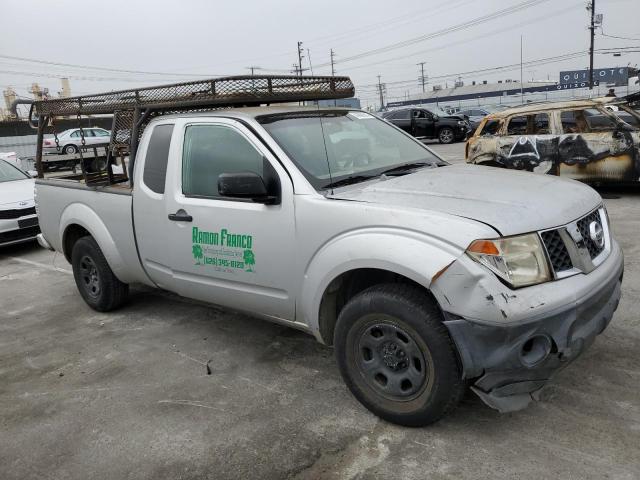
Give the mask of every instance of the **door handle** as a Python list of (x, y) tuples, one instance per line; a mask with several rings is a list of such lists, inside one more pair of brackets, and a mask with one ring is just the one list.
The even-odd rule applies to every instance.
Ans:
[(192, 222), (193, 219), (191, 215), (188, 215), (186, 211), (182, 209), (179, 209), (176, 213), (168, 215), (168, 219), (172, 221), (187, 222)]

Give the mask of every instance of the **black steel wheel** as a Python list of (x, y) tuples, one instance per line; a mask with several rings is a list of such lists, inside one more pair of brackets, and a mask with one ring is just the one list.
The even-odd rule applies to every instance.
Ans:
[(337, 361), (345, 383), (357, 399), (373, 413), (390, 422), (408, 426), (423, 426), (434, 422), (454, 409), (465, 391), (454, 345), (442, 320), (441, 314), (435, 302), (426, 291), (409, 284), (384, 284), (372, 287), (353, 297), (340, 312), (334, 334), (334, 343)]
[(90, 235), (77, 240), (72, 249), (72, 264), (75, 282), (80, 293), (86, 303), (95, 310), (106, 312), (119, 307), (125, 302), (128, 295), (128, 284), (123, 283), (114, 275), (96, 241)]
[(415, 339), (415, 332), (410, 332), (398, 325), (394, 318), (384, 315), (372, 314), (358, 334), (358, 340), (354, 345), (354, 358), (361, 374), (367, 383), (382, 395), (392, 400), (401, 401), (413, 398), (429, 385), (429, 380), (433, 376), (428, 372), (433, 364), (425, 359), (430, 357), (429, 352), (423, 352)]
[(94, 298), (98, 297), (100, 293), (100, 280), (96, 266), (92, 258), (85, 254), (80, 260), (79, 266), (80, 270), (80, 276), (82, 280), (84, 288), (88, 295)]

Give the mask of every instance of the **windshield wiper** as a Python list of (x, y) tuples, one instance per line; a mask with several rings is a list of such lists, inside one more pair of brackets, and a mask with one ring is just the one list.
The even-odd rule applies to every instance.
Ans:
[(323, 186), (323, 188), (333, 188), (352, 184), (357, 183), (373, 178), (377, 177), (379, 175), (353, 175), (330, 183)]
[(409, 163), (401, 165), (385, 170), (380, 174), (387, 175), (395, 175), (393, 174), (401, 175), (407, 173), (411, 170), (422, 167), (428, 166), (434, 168), (438, 167), (438, 164), (435, 162), (426, 162), (417, 162)]

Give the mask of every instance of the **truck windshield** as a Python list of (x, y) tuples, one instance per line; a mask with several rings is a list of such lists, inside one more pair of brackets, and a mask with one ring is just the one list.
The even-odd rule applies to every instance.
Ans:
[(0, 183), (5, 182), (19, 180), (23, 180), (29, 177), (21, 171), (12, 165), (6, 162), (7, 161), (0, 160)]
[(257, 119), (287, 154), (314, 187), (319, 190), (326, 189), (330, 185), (352, 178), (355, 181), (365, 180), (401, 165), (418, 163), (441, 165), (446, 164), (426, 148), (400, 131), (372, 115), (358, 111), (311, 111), (262, 116)]

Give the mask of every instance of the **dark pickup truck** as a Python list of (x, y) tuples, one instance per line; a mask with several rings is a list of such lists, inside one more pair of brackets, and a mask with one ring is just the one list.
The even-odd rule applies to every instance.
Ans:
[(417, 138), (438, 139), (440, 143), (447, 144), (457, 141), (464, 141), (471, 130), (470, 124), (467, 118), (461, 115), (447, 115), (439, 114), (424, 107), (408, 107), (400, 109), (389, 111), (382, 114), (384, 119)]

